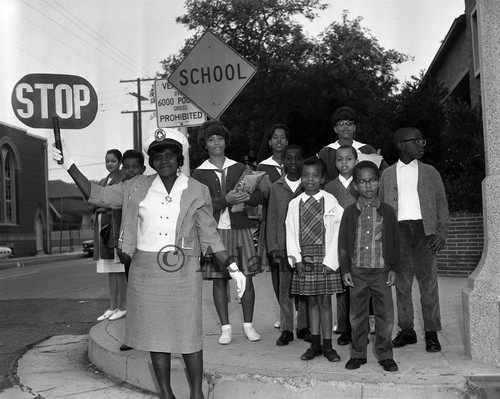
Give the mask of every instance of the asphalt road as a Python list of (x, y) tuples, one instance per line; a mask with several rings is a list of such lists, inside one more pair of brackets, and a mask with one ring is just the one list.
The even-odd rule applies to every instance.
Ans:
[(12, 372), (16, 361), (31, 345), (55, 335), (70, 334), (87, 334), (90, 328), (96, 323), (96, 319), (107, 308), (108, 302), (107, 276), (95, 273), (95, 260), (84, 256), (80, 259), (62, 260), (46, 263), (0, 270), (0, 392), (10, 385), (15, 376)]

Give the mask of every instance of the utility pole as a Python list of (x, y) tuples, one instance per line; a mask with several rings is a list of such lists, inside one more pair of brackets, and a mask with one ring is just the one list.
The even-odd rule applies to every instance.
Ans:
[(127, 93), (137, 98), (138, 104), (137, 111), (122, 111), (122, 113), (134, 113), (133, 124), (133, 144), (135, 150), (142, 151), (142, 112), (155, 112), (155, 110), (142, 110), (141, 101), (146, 101), (149, 99), (141, 95), (141, 82), (148, 81), (153, 81), (157, 79), (153, 78), (138, 78), (133, 80), (120, 80), (120, 84), (121, 83), (137, 82), (137, 93), (131, 92)]

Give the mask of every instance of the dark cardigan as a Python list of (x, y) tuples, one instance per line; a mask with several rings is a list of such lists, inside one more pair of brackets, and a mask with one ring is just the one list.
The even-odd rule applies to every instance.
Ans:
[[(213, 205), (213, 215), (218, 224), (221, 211), (228, 207), (231, 210), (232, 205), (226, 202), (225, 196), (221, 196), (221, 185), (217, 174), (214, 170), (196, 169), (192, 172), (192, 177), (207, 186), (209, 190)], [(226, 180), (227, 191), (234, 189), (240, 179), (241, 175), (246, 169), (245, 164), (237, 163), (232, 165), (227, 169)], [(245, 209), (244, 211), (234, 213), (230, 211), (230, 220), (232, 229), (236, 229), (251, 228), (251, 222)], [(251, 195), (249, 200), (246, 204), (250, 206), (257, 206), (263, 202), (263, 196), (258, 187)]]
[[(382, 243), (383, 249), (383, 253), (386, 269), (397, 272), (399, 270), (400, 258), (400, 246), (398, 222), (394, 209), (388, 204), (381, 202), (380, 206), (377, 210), (379, 214), (383, 217)], [(339, 258), (341, 273), (343, 274), (352, 272), (352, 257), (356, 240), (357, 222), (361, 212), (358, 208), (357, 202), (348, 206), (344, 211), (341, 222), (339, 234)]]

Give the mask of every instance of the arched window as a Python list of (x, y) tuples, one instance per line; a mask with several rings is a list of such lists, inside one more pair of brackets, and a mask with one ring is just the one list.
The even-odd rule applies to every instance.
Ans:
[(14, 224), (17, 223), (16, 212), (17, 207), (16, 188), (16, 178), (14, 157), (8, 145), (3, 145), (0, 152), (1, 164), (0, 177), (1, 181), (0, 192), (0, 223)]

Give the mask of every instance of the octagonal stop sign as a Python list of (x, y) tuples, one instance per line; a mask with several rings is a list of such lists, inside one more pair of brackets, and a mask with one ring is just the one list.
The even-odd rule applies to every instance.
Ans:
[(256, 68), (233, 49), (212, 33), (207, 30), (196, 44), (168, 78), (169, 82), (212, 118), (217, 119), (225, 110), (255, 74)]

